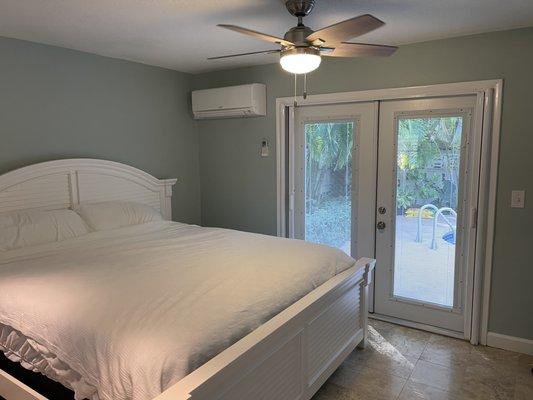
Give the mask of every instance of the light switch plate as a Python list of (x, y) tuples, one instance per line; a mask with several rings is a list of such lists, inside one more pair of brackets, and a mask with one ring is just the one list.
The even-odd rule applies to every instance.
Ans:
[(524, 208), (525, 200), (525, 191), (523, 190), (512, 190), (511, 195), (511, 207), (514, 208)]

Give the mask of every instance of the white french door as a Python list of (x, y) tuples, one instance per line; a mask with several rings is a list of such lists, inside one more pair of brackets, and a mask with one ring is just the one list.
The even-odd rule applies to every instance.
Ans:
[(476, 232), (483, 108), (483, 94), (391, 100), (321, 105), (304, 105), (289, 108), (288, 165), (289, 194), (288, 236), (337, 247), (355, 258), (367, 256), (377, 258), (370, 310), (375, 316), (459, 337), (470, 338)]
[(294, 237), (339, 248), (354, 257), (374, 253), (373, 237), (368, 232), (373, 231), (375, 216), (367, 211), (374, 208), (375, 200), (375, 190), (366, 190), (375, 184), (375, 157), (377, 145), (376, 127), (378, 106), (376, 102), (365, 102), (337, 105), (297, 107), (294, 113), (294, 133), (289, 139), (290, 180), (289, 235)]
[(381, 102), (379, 124), (378, 184), (377, 198), (375, 302), (374, 311), (378, 314), (452, 331), (458, 336), (468, 338), (470, 321), (465, 320), (472, 300), (471, 291), (474, 251), (478, 177), (479, 171), (479, 138), (475, 137), (473, 127), (476, 96), (388, 101)]

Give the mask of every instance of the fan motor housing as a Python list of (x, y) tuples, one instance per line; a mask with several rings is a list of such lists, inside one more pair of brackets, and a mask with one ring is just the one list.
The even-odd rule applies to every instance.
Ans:
[(313, 30), (306, 26), (302, 25), (297, 26), (292, 28), (284, 35), (284, 39), (293, 43), (297, 46), (307, 46), (308, 44), (306, 39), (309, 35), (313, 33)]

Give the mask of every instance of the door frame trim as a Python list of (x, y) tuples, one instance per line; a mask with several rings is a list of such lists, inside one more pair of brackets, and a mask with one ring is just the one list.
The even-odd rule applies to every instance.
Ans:
[(480, 343), (486, 345), (487, 341), (489, 312), (495, 219), (502, 103), (503, 79), (451, 83), (431, 85), (357, 91), (309, 95), (305, 99), (301, 96), (276, 98), (276, 167), (277, 189), (277, 236), (287, 236), (286, 215), (287, 211), (286, 172), (287, 136), (293, 134), (294, 124), (290, 122), (295, 103), (300, 106), (311, 105), (320, 105), (372, 101), (408, 99), (461, 95), (482, 95), (484, 100), (484, 110), (490, 110), (491, 114), (484, 112), (482, 155), (480, 177), (480, 182), (487, 182), (488, 190), (480, 190), (478, 202), (478, 218), (486, 226), (486, 235), (479, 228), (476, 242), (478, 249), (475, 262), (471, 334), (471, 342), (475, 344)]

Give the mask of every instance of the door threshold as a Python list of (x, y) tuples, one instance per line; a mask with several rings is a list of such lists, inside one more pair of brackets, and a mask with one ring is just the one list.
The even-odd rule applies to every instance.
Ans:
[(375, 313), (368, 313), (369, 318), (370, 318), (382, 321), (417, 329), (437, 334), (451, 337), (465, 340), (469, 340), (465, 336), (463, 332), (459, 332), (447, 329), (425, 324), (402, 319), (398, 318)]

